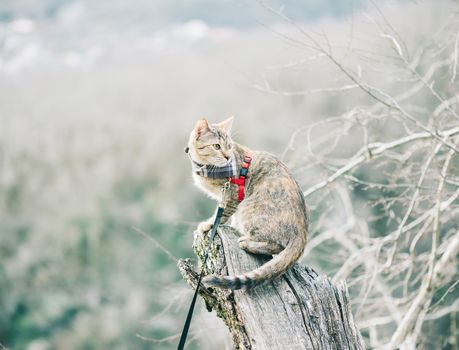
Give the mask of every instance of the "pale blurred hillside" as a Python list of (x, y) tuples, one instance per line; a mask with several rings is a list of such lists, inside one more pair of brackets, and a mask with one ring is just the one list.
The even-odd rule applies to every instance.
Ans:
[[(333, 94), (315, 93), (304, 96), (283, 96), (259, 90), (269, 89), (289, 92), (338, 86), (348, 83), (346, 78), (304, 48), (293, 45), (257, 23), (258, 19), (272, 29), (289, 27), (259, 5), (231, 2), (218, 6), (209, 1), (190, 1), (177, 11), (169, 2), (136, 1), (141, 11), (134, 12), (129, 2), (49, 1), (6, 1), (0, 5), (0, 343), (12, 349), (174, 349), (175, 340), (153, 344), (135, 335), (158, 339), (175, 335), (181, 328), (190, 292), (179, 276), (174, 261), (133, 228), (138, 227), (153, 237), (177, 257), (191, 257), (192, 231), (200, 220), (210, 215), (214, 205), (191, 185), (189, 163), (182, 150), (195, 120), (205, 115), (214, 122), (230, 115), (236, 115), (234, 140), (281, 155), (292, 134), (300, 127), (315, 120), (345, 112), (368, 98), (353, 90)], [(319, 6), (315, 29), (325, 28), (329, 35), (345, 47), (354, 28), (369, 25), (364, 17), (350, 14), (361, 10), (358, 2), (329, 1)], [(386, 9), (413, 43), (425, 37), (437, 24), (431, 15), (432, 8), (445, 16), (451, 5), (429, 5), (393, 5)], [(223, 327), (213, 316), (200, 313), (196, 321), (196, 349), (221, 348), (226, 339)], [(303, 3), (295, 0), (290, 7), (286, 1), (285, 10), (301, 21), (310, 19), (307, 9), (299, 16)], [(368, 51), (384, 52), (388, 47), (373, 47), (372, 36), (354, 35)], [(215, 335), (215, 343), (203, 343), (198, 330), (205, 325)], [(303, 59), (305, 63), (286, 70), (281, 66)], [(334, 15), (349, 16), (339, 20)], [(281, 0), (274, 3), (280, 10)]]

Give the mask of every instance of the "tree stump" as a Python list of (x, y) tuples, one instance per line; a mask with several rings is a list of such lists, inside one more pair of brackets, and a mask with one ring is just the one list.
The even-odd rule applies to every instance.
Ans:
[[(229, 291), (201, 287), (200, 294), (206, 302), (207, 309), (216, 311), (217, 315), (224, 320), (232, 336), (235, 349), (254, 350), (280, 349), (278, 350), (307, 349), (321, 350), (328, 349), (365, 349), (364, 343), (358, 330), (354, 323), (349, 302), (346, 285), (344, 281), (334, 285), (328, 277), (319, 275), (312, 269), (295, 264), (285, 275), (272, 281), (248, 290)], [(238, 274), (255, 269), (270, 258), (252, 255), (239, 248), (237, 241), (238, 233), (230, 226), (221, 226), (216, 237), (206, 266), (202, 266), (207, 274)], [(189, 259), (179, 260), (178, 265), (184, 279), (195, 289), (198, 276)], [(195, 235), (193, 247), (198, 257), (202, 261), (208, 242), (207, 235)]]

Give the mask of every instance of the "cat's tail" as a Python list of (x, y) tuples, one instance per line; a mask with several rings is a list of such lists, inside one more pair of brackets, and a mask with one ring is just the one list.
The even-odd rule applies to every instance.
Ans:
[(222, 276), (210, 275), (203, 278), (203, 282), (206, 287), (215, 287), (234, 290), (236, 289), (249, 288), (273, 279), (283, 274), (300, 258), (304, 250), (306, 241), (304, 237), (298, 236), (288, 243), (284, 250), (283, 250), (272, 259), (256, 269), (247, 273), (235, 276)]

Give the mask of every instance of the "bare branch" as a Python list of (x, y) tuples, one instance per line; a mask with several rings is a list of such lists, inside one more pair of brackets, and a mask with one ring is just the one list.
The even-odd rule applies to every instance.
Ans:
[[(307, 197), (337, 180), (339, 178), (367, 160), (368, 159), (372, 159), (391, 149), (407, 144), (414, 141), (431, 138), (431, 134), (427, 132), (421, 132), (415, 134), (409, 135), (397, 140), (387, 143), (372, 143), (358, 151), (353, 157), (351, 161), (326, 179), (303, 192), (304, 196)], [(437, 132), (437, 133), (441, 138), (445, 138), (453, 136), (459, 133), (459, 127)]]

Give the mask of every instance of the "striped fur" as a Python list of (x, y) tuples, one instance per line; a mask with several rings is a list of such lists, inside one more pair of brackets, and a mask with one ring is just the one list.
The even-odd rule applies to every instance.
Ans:
[(304, 250), (305, 242), (299, 241), (292, 241), (285, 249), (271, 260), (253, 271), (241, 275), (233, 276), (216, 276), (214, 275), (203, 277), (203, 284), (208, 287), (216, 287), (235, 290), (245, 288), (250, 288), (271, 280), (283, 274), (300, 258)]

